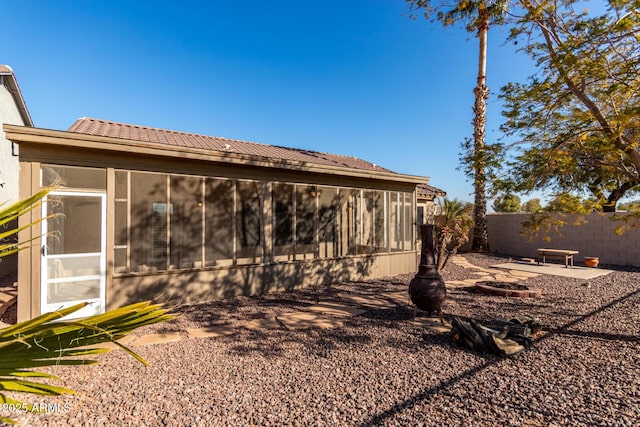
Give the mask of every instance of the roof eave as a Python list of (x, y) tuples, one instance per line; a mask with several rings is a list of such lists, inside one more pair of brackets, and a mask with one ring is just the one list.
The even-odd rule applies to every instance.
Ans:
[(0, 75), (7, 77), (7, 81), (8, 89), (12, 96), (25, 126), (33, 127), (33, 122), (27, 107), (21, 91), (14, 73), (5, 71), (0, 71)]
[(297, 171), (310, 172), (333, 175), (340, 175), (353, 177), (415, 184), (424, 183), (428, 178), (421, 176), (407, 175), (390, 172), (356, 169), (345, 167), (302, 162), (282, 159), (273, 159), (260, 156), (228, 152), (215, 151), (132, 140), (45, 129), (4, 124), (4, 128), (7, 139), (17, 143), (23, 142), (50, 145), (58, 145), (90, 149), (143, 154), (147, 155), (197, 160), (229, 164), (247, 165), (265, 168), (276, 168)]

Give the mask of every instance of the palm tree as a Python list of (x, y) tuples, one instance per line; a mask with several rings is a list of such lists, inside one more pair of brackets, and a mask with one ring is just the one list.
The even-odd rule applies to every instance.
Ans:
[[(160, 305), (141, 302), (80, 320), (64, 321), (64, 317), (86, 306), (88, 303), (81, 303), (55, 312), (42, 315), (33, 319), (0, 329), (0, 404), (26, 411), (38, 411), (42, 409), (7, 396), (4, 392), (33, 394), (44, 396), (54, 396), (66, 393), (74, 394), (73, 390), (39, 382), (33, 379), (57, 379), (53, 375), (32, 370), (44, 366), (92, 364), (98, 362), (84, 357), (108, 352), (109, 348), (100, 348), (101, 343), (112, 342), (141, 362), (147, 364), (141, 357), (117, 341), (127, 334), (140, 327), (172, 319), (174, 316)], [(46, 188), (28, 198), (5, 207), (0, 207), (0, 258), (14, 253), (28, 246), (31, 242), (18, 242), (15, 238), (20, 231), (36, 224), (31, 224), (20, 227), (10, 227), (20, 217), (41, 205), (41, 199), (53, 189)], [(15, 423), (13, 419), (0, 415), (0, 423)]]
[(485, 145), (486, 101), (490, 93), (486, 84), (487, 40), (489, 28), (492, 23), (502, 23), (509, 0), (461, 0), (454, 9), (443, 11), (442, 6), (434, 5), (432, 0), (408, 0), (411, 9), (423, 9), (427, 18), (437, 11), (436, 17), (445, 27), (461, 21), (467, 22), (466, 29), (470, 32), (475, 32), (479, 41), (477, 84), (474, 90), (475, 99), (473, 109), (474, 113), (473, 126), (473, 155), (471, 156), (474, 186), (474, 236), (472, 244), (472, 250), (485, 251), (489, 249), (488, 244), (487, 222), (486, 215), (487, 208), (486, 191), (486, 160)]
[(450, 256), (456, 254), (458, 249), (469, 240), (469, 232), (473, 224), (473, 219), (471, 215), (472, 205), (455, 199), (444, 199), (439, 200), (440, 210), (441, 213), (435, 217), (435, 225), (434, 229), (436, 248), (436, 263), (438, 272), (445, 267)]

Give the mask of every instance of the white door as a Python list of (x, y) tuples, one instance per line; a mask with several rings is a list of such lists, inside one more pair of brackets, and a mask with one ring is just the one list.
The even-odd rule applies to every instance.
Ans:
[(78, 318), (103, 313), (105, 308), (106, 238), (106, 195), (102, 193), (57, 191), (49, 194), (45, 199), (43, 205), (43, 215), (57, 214), (54, 218), (44, 221), (43, 230), (46, 236), (42, 251), (41, 313), (50, 312), (85, 301), (91, 303), (87, 307), (72, 314), (67, 318)]

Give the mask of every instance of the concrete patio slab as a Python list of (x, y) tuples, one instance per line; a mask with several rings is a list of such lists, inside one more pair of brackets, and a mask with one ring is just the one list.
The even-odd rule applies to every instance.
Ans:
[(298, 312), (282, 315), (277, 317), (278, 321), (289, 330), (316, 328), (331, 328), (343, 326), (343, 321), (338, 318), (321, 315), (310, 312)]
[(447, 280), (449, 281), (445, 281), (445, 286), (449, 288), (453, 288), (470, 287), (474, 285), (461, 280)]
[(189, 329), (187, 331), (189, 338), (215, 338), (223, 336), (230, 335), (236, 332), (238, 328), (222, 325), (218, 326), (212, 326), (203, 328)]
[(146, 335), (137, 340), (132, 343), (132, 346), (139, 346), (155, 344), (174, 342), (179, 341), (181, 338), (180, 333), (176, 332), (172, 333), (163, 333)]
[(540, 274), (545, 274), (586, 280), (605, 275), (610, 273), (613, 271), (602, 269), (576, 266), (568, 268), (560, 264), (537, 264), (512, 262), (510, 263), (505, 263), (492, 266), (493, 267), (511, 270), (517, 270)]
[(255, 319), (245, 323), (241, 326), (250, 330), (277, 329), (281, 327), (280, 323), (275, 319)]
[(526, 278), (536, 277), (540, 275), (539, 273), (535, 273), (523, 271), (513, 270), (509, 270), (509, 274), (519, 277)]
[(349, 317), (359, 315), (365, 312), (366, 310), (361, 309), (341, 304), (324, 302), (311, 306), (303, 308), (306, 311), (316, 312), (326, 314)]

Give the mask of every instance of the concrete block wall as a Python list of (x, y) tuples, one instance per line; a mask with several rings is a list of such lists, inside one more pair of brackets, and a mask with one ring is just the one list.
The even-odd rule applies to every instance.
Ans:
[(550, 232), (551, 241), (547, 242), (540, 236), (531, 242), (519, 234), (524, 230), (523, 223), (529, 219), (530, 214), (491, 214), (487, 215), (489, 243), (492, 252), (500, 254), (535, 258), (537, 248), (572, 249), (581, 252), (575, 257), (576, 265), (582, 265), (582, 257), (587, 256), (598, 256), (601, 263), (625, 266), (640, 266), (640, 227), (628, 230), (620, 236), (615, 233), (615, 229), (621, 224), (617, 221), (612, 220), (613, 214), (594, 213), (586, 215), (562, 214), (552, 214), (557, 218), (568, 223), (559, 229), (561, 235)]

